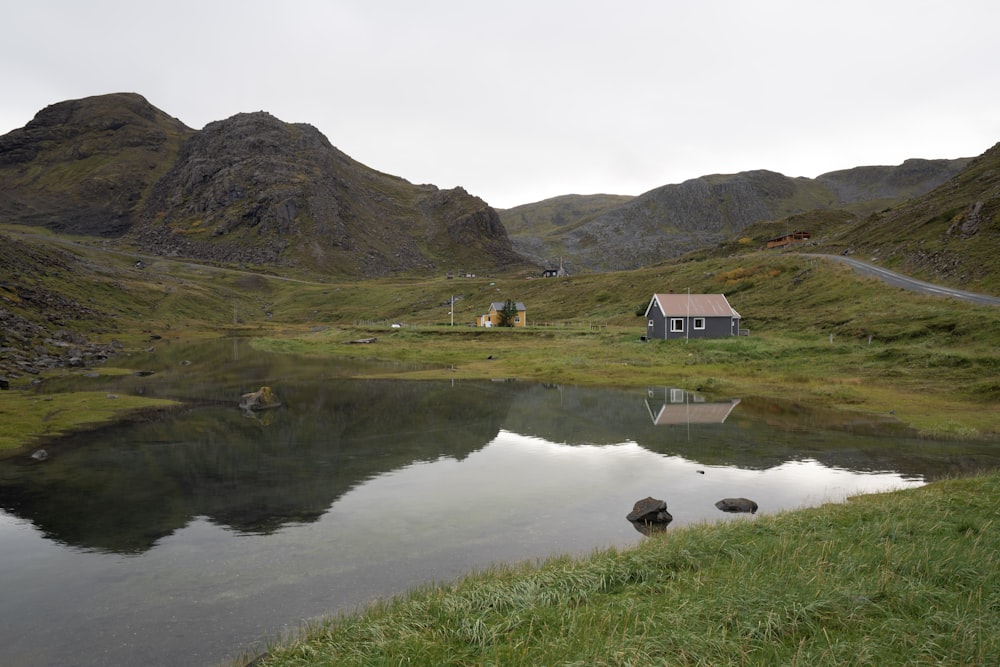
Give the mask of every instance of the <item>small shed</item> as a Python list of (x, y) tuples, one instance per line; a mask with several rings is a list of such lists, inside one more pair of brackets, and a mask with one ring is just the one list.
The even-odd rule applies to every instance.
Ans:
[(560, 256), (558, 268), (552, 267), (544, 269), (542, 273), (542, 277), (564, 277), (568, 276), (568, 272), (564, 268), (562, 259)]
[(658, 294), (653, 295), (645, 313), (647, 324), (647, 339), (717, 338), (743, 334), (740, 328), (741, 315), (733, 309), (723, 294)]
[[(500, 325), (501, 318), (501, 314), (505, 307), (506, 302), (502, 301), (492, 302), (487, 313), (479, 316), (477, 319), (477, 326), (488, 327), (495, 327)], [(513, 327), (526, 327), (526, 310), (525, 305), (521, 302), (515, 302), (516, 313), (513, 323)]]

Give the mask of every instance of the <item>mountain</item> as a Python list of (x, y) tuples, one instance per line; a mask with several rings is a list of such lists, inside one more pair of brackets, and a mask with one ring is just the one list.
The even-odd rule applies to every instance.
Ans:
[(598, 194), (594, 195), (565, 195), (544, 200), (540, 202), (520, 206), (499, 212), (502, 222), (521, 253), (532, 258), (539, 264), (553, 266), (560, 255), (560, 238), (573, 229), (589, 222), (595, 218), (623, 205), (635, 198), (631, 196)]
[[(480, 273), (562, 262), (571, 272), (634, 269), (739, 238), (748, 227), (814, 211), (842, 211), (832, 219), (896, 210), (904, 201), (922, 197), (961, 172), (971, 160), (909, 160), (898, 166), (869, 166), (831, 172), (815, 178), (792, 178), (766, 170), (711, 175), (663, 186), (636, 197), (612, 195), (564, 196), (499, 212), (461, 188), (443, 190), (376, 171), (343, 153), (312, 125), (286, 123), (264, 112), (242, 113), (194, 131), (137, 95), (122, 93), (57, 103), (41, 111), (25, 127), (0, 137), (0, 222), (34, 225), (87, 236), (99, 236), (138, 253), (198, 259), (243, 267), (294, 269), (334, 275), (362, 277), (469, 270)], [(887, 224), (898, 224), (898, 213), (887, 217)], [(887, 241), (873, 248), (886, 255)]]
[(0, 136), (0, 221), (43, 226), (56, 230), (95, 236), (120, 236), (135, 223), (137, 214), (152, 186), (171, 166), (181, 146), (195, 132), (179, 121), (152, 106), (142, 96), (131, 94), (115, 94), (57, 103), (41, 110), (25, 127)]
[(942, 284), (995, 293), (1000, 287), (996, 273), (997, 251), (1000, 247), (1000, 142), (967, 164), (959, 174), (926, 193), (889, 208), (871, 214), (843, 230), (830, 244), (832, 249), (876, 259), (880, 264)]
[(29, 124), (0, 138), (0, 215), (5, 222), (36, 225), (87, 235), (112, 236), (142, 252), (244, 265), (299, 268), (346, 275), (377, 276), (401, 272), (426, 272), (464, 267), (485, 271), (521, 265), (524, 260), (514, 250), (496, 211), (462, 189), (443, 190), (374, 171), (335, 148), (316, 128), (306, 124), (288, 124), (264, 112), (240, 114), (193, 131), (134, 94), (115, 94), (60, 103), (41, 110)]
[[(658, 188), (615, 205), (605, 197), (602, 201), (613, 204), (604, 210), (575, 216), (574, 209), (584, 208), (573, 197), (550, 200), (502, 211), (500, 219), (511, 226), (515, 248), (539, 262), (544, 257), (563, 257), (570, 270), (627, 270), (676, 257), (690, 251), (725, 241), (756, 222), (781, 219), (794, 214), (812, 210), (846, 209), (855, 213), (868, 213), (924, 193), (953, 177), (970, 162), (967, 158), (951, 160), (909, 160), (896, 167), (864, 167), (827, 173), (814, 179), (793, 178), (762, 169), (730, 175), (710, 175)], [(562, 219), (562, 225), (552, 225), (552, 219)]]

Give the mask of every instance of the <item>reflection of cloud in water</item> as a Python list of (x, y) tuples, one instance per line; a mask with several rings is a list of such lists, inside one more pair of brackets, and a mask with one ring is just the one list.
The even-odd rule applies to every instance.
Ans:
[(651, 452), (630, 441), (615, 445), (566, 445), (502, 430), (494, 440), (462, 461), (444, 457), (433, 462), (416, 463), (375, 478), (345, 494), (330, 511), (345, 520), (391, 527), (403, 534), (414, 529), (452, 535), (464, 528), (479, 530), (486, 526), (549, 534), (553, 544), (559, 544), (559, 533), (582, 533), (592, 537), (586, 544), (620, 543), (631, 531), (624, 518), (637, 499), (651, 496), (665, 500), (678, 525), (706, 520), (731, 520), (735, 517), (719, 512), (713, 503), (723, 497), (744, 496), (757, 501), (763, 514), (844, 499), (849, 495), (918, 486), (923, 482), (907, 480), (894, 473), (863, 473), (830, 468), (814, 460), (792, 461), (764, 470), (704, 466), (677, 456), (666, 456)]

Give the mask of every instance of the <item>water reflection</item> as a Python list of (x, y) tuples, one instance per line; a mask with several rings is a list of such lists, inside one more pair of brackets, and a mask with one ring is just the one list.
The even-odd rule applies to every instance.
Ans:
[(683, 388), (647, 388), (646, 406), (653, 423), (658, 426), (669, 425), (722, 424), (741, 400), (737, 399), (708, 402), (704, 396), (684, 390)]
[[(621, 391), (512, 383), (399, 382), (347, 380), (345, 368), (258, 354), (227, 341), (225, 350), (172, 349), (134, 360), (155, 375), (73, 379), (112, 391), (136, 390), (189, 400), (191, 406), (150, 423), (121, 426), (47, 445), (50, 457), (41, 463), (25, 455), (0, 462), (0, 624), (6, 631), (0, 654), (1, 665), (208, 664), (307, 618), (498, 562), (540, 558), (557, 553), (584, 554), (599, 546), (631, 544), (643, 539), (624, 518), (637, 499), (649, 496), (665, 499), (675, 527), (711, 520), (756, 520), (722, 513), (714, 504), (723, 497), (747, 497), (760, 504), (759, 514), (835, 500), (850, 494), (916, 485), (934, 477), (997, 466), (991, 444), (920, 440), (887, 419), (844, 422), (843, 416), (750, 397), (722, 402), (664, 388)], [(249, 419), (236, 407), (239, 395), (262, 385), (274, 386), (284, 407)]]
[[(46, 447), (51, 457), (42, 463), (23, 456), (0, 464), (0, 508), (30, 522), (55, 541), (78, 547), (118, 553), (141, 553), (199, 516), (243, 534), (270, 534), (286, 525), (317, 521), (345, 492), (365, 481), (421, 461), (463, 460), (496, 440), (502, 430), (545, 442), (570, 444), (577, 456), (585, 445), (618, 445), (626, 441), (650, 453), (687, 460), (701, 468), (771, 470), (791, 462), (812, 461), (826, 467), (865, 473), (888, 471), (910, 481), (966, 472), (994, 459), (984, 444), (928, 441), (892, 430), (887, 438), (874, 424), (850, 424), (855, 433), (822, 429), (822, 416), (777, 412), (773, 402), (756, 399), (707, 402), (690, 393), (673, 390), (630, 392), (506, 383), (416, 383), (333, 379), (321, 382), (279, 385), (283, 408), (248, 417), (234, 405), (201, 405), (176, 412), (154, 422), (107, 429), (96, 435), (77, 436)], [(509, 487), (554, 486), (523, 471)]]

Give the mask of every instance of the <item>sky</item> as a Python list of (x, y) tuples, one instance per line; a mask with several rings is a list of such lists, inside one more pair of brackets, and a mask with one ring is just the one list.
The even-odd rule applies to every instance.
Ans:
[(562, 195), (603, 193), (632, 195), (704, 175), (762, 169), (806, 177), (862, 165), (896, 165), (910, 158), (976, 157), (1000, 141), (1000, 3), (995, 0), (617, 0), (501, 0), (173, 0), (0, 0), (4, 29), (0, 47), (0, 135), (24, 126), (38, 111), (55, 102), (114, 92), (134, 92), (194, 129), (242, 112), (267, 111), (283, 121), (310, 123), (349, 156), (379, 171), (443, 188), (462, 187), (499, 209)]

